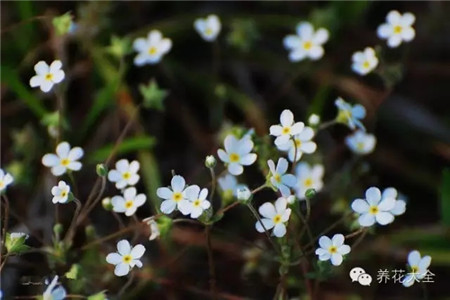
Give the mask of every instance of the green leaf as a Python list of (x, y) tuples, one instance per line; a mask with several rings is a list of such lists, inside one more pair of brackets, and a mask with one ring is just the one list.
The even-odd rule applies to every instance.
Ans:
[(120, 58), (124, 56), (130, 52), (131, 48), (131, 41), (129, 38), (123, 37), (125, 38), (120, 38), (116, 36), (113, 35), (111, 38), (111, 42), (110, 46), (107, 47), (106, 51), (112, 55), (118, 58)]
[(152, 79), (147, 86), (143, 84), (139, 85), (139, 90), (144, 99), (143, 103), (144, 107), (151, 109), (152, 108), (161, 111), (165, 110), (164, 109), (163, 102), (166, 97), (167, 97), (168, 93), (167, 91), (160, 88), (155, 80), (156, 79)]
[(11, 237), (11, 233), (6, 233), (5, 245), (8, 253), (11, 254), (19, 254), (24, 252), (30, 249), (30, 247), (24, 244), (28, 236), (27, 235), (23, 235), (19, 237)]
[[(148, 149), (152, 148), (155, 144), (155, 138), (148, 136), (136, 136), (138, 137), (133, 137), (123, 140), (119, 146), (116, 154), (121, 155), (125, 154), (139, 150)], [(115, 145), (113, 144), (109, 144), (94, 152), (90, 155), (88, 160), (91, 162), (102, 162), (106, 160), (112, 151)]]
[(105, 300), (106, 298), (105, 292), (107, 291), (102, 291), (100, 292), (95, 294), (87, 297), (87, 300)]
[(81, 268), (79, 264), (73, 264), (68, 272), (65, 273), (66, 278), (75, 280), (76, 279), (79, 277), (80, 272), (80, 268)]
[(52, 23), (55, 29), (55, 32), (60, 36), (64, 35), (68, 33), (72, 25), (72, 17), (70, 13), (71, 12), (68, 12), (64, 14), (53, 18)]
[(443, 172), (441, 187), (441, 214), (442, 222), (444, 226), (450, 226), (450, 169), (446, 168)]

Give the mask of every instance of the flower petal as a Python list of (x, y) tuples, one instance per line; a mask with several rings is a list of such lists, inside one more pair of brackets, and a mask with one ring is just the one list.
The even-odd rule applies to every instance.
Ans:
[(42, 164), (47, 167), (53, 167), (58, 165), (60, 161), (59, 157), (57, 155), (53, 154), (47, 154), (43, 156), (42, 160)]
[(56, 151), (57, 155), (61, 158), (68, 158), (69, 153), (70, 149), (70, 147), (69, 143), (65, 142), (62, 142), (57, 146)]
[(331, 255), (331, 262), (334, 266), (338, 266), (341, 265), (342, 261), (343, 261), (343, 257), (342, 255), (338, 253), (335, 253)]
[(168, 214), (172, 213), (175, 209), (177, 205), (177, 203), (175, 201), (171, 200), (166, 200), (161, 203), (160, 209), (164, 214)]
[(335, 234), (332, 238), (332, 244), (337, 247), (341, 247), (339, 246), (343, 245), (344, 241), (344, 236), (341, 234)]
[(369, 205), (367, 202), (367, 201), (361, 199), (357, 199), (352, 202), (351, 207), (354, 211), (360, 214), (367, 213), (369, 210)]
[(46, 62), (42, 61), (39, 61), (34, 67), (35, 72), (39, 75), (46, 75), (49, 71), (49, 67)]
[(230, 163), (228, 166), (228, 171), (233, 175), (239, 175), (243, 173), (243, 166), (238, 163)]
[(367, 189), (365, 194), (367, 202), (371, 205), (376, 205), (380, 202), (381, 198), (381, 193), (379, 189), (375, 187), (370, 187), (372, 188)]
[(131, 248), (131, 247), (130, 243), (126, 240), (122, 240), (117, 243), (117, 247), (119, 254), (123, 255), (127, 255), (130, 254)]
[(256, 161), (257, 157), (257, 154), (253, 153), (249, 153), (241, 157), (240, 162), (240, 164), (247, 166), (252, 164)]
[(280, 122), (282, 126), (286, 127), (290, 127), (294, 123), (294, 119), (293, 114), (290, 110), (286, 109), (285, 111), (284, 109), (280, 116)]
[(409, 265), (412, 266), (418, 266), (421, 260), (421, 256), (419, 251), (416, 250), (409, 252), (407, 260)]
[(130, 254), (133, 258), (134, 259), (138, 259), (142, 257), (145, 251), (146, 250), (144, 246), (140, 244), (139, 244), (135, 246), (134, 246)]
[(326, 249), (327, 249), (332, 246), (332, 241), (329, 237), (325, 236), (322, 236), (320, 237), (318, 242), (321, 248)]
[(372, 226), (375, 222), (375, 218), (372, 214), (366, 213), (360, 216), (358, 220), (360, 225), (364, 227), (368, 227)]
[(116, 265), (114, 272), (115, 275), (120, 277), (128, 274), (130, 270), (130, 266), (128, 264), (122, 263), (118, 263), (120, 264)]
[(186, 184), (185, 180), (182, 176), (178, 175), (174, 175), (171, 181), (171, 185), (174, 192), (182, 192)]
[(107, 255), (106, 260), (109, 264), (113, 264), (115, 265), (119, 264), (122, 260), (122, 256), (117, 253), (111, 253)]
[[(268, 219), (262, 219), (262, 224), (259, 221), (255, 223), (255, 227), (257, 231), (261, 233), (265, 232), (264, 228), (267, 230), (269, 230), (273, 228), (274, 226), (274, 224), (272, 220)], [(264, 227), (262, 226), (263, 223)]]
[(274, 227), (273, 232), (273, 234), (277, 237), (283, 237), (286, 233), (286, 227), (283, 223), (279, 223)]

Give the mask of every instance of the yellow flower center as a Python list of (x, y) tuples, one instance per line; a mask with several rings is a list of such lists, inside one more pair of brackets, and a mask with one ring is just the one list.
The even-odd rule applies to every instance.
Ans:
[(416, 274), (418, 274), (419, 269), (418, 266), (414, 266), (416, 265), (412, 266), (411, 267), (411, 273)]
[(402, 27), (399, 25), (395, 25), (393, 29), (394, 33), (399, 34), (402, 32)]
[(62, 191), (61, 193), (61, 197), (66, 197), (67, 195), (67, 191)]
[(369, 209), (369, 213), (371, 214), (375, 214), (374, 215), (378, 213), (379, 211), (378, 207), (376, 206), (371, 206)]
[(302, 141), (298, 139), (295, 139), (295, 145), (298, 150), (301, 146), (302, 144)]
[(356, 144), (356, 148), (359, 150), (363, 150), (364, 148), (364, 143), (363, 142), (359, 142)]
[(157, 48), (153, 46), (149, 48), (148, 53), (148, 54), (153, 55), (155, 55), (157, 52)]
[(130, 172), (126, 171), (128, 172), (123, 173), (122, 176), (125, 180), (128, 180), (131, 176)]
[(211, 28), (207, 28), (205, 31), (205, 34), (209, 36), (210, 35), (212, 35), (213, 31)]
[(282, 218), (281, 219), (281, 215), (278, 214), (273, 217), (273, 222), (276, 224), (280, 223)]
[(240, 156), (236, 153), (231, 153), (229, 157), (230, 158), (230, 162), (238, 162), (240, 160)]
[(340, 122), (347, 123), (347, 122), (351, 117), (351, 111), (345, 110), (339, 110), (337, 118), (336, 118), (338, 122)]
[(201, 199), (197, 199), (193, 202), (193, 206), (197, 207), (200, 206), (201, 201), (199, 200)]
[(305, 50), (310, 50), (312, 47), (312, 43), (309, 41), (305, 42), (304, 41), (303, 46)]
[(277, 172), (275, 175), (274, 173), (274, 177), (273, 175), (275, 181), (279, 183), (281, 182), (281, 177)]
[(50, 81), (53, 79), (53, 74), (49, 73), (48, 72), (45, 76), (45, 80)]
[(2, 181), (0, 181), (0, 188), (3, 188), (4, 186), (4, 182)]
[(338, 253), (337, 252), (337, 247), (336, 246), (332, 246), (329, 248), (329, 252), (332, 254)]
[(65, 158), (61, 160), (61, 165), (65, 167), (66, 167), (70, 164), (70, 160), (66, 158)]
[(304, 180), (304, 186), (307, 187), (311, 187), (313, 183), (312, 179), (310, 178), (308, 178)]
[(368, 69), (370, 67), (370, 63), (368, 61), (364, 61), (363, 66), (363, 68)]
[(122, 259), (125, 264), (129, 264), (132, 260), (132, 256), (130, 255), (124, 255), (122, 258)]
[(282, 132), (282, 134), (289, 134), (291, 132), (291, 128), (289, 127), (283, 127)]
[(125, 208), (129, 209), (130, 208), (133, 206), (133, 201), (131, 200), (127, 200), (125, 203)]
[(181, 193), (179, 192), (177, 192), (173, 194), (173, 199), (175, 202), (179, 202), (183, 198)]

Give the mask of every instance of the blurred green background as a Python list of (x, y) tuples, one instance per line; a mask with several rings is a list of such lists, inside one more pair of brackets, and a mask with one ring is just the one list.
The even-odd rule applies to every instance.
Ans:
[[(61, 91), (65, 100), (64, 139), (85, 149), (84, 168), (77, 175), (79, 198), (87, 197), (96, 179), (95, 164), (105, 160), (124, 126), (132, 119), (131, 127), (117, 156), (140, 160), (142, 167), (140, 189), (146, 192), (152, 204), (138, 210), (138, 217), (143, 218), (155, 213), (153, 205), (160, 203), (155, 194), (156, 188), (169, 183), (172, 169), (186, 177), (189, 182), (206, 183), (210, 178), (203, 165), (204, 156), (216, 153), (227, 129), (236, 124), (255, 129), (257, 136), (267, 135), (269, 126), (276, 123), (282, 109), (290, 108), (300, 122), (314, 112), (326, 121), (335, 117), (334, 101), (339, 95), (351, 102), (359, 102), (367, 108), (366, 127), (376, 135), (378, 142), (374, 154), (356, 160), (342, 142), (349, 131), (344, 126), (334, 126), (315, 137), (320, 151), (311, 159), (325, 163), (325, 189), (313, 203), (311, 227), (316, 234), (339, 217), (353, 199), (360, 196), (368, 186), (396, 187), (408, 200), (406, 213), (389, 226), (375, 229), (351, 254), (347, 261), (320, 285), (319, 299), (450, 299), (450, 113), (450, 5), (446, 2), (160, 2), (105, 1), (69, 2), (1, 1), (1, 163), (15, 178), (15, 186), (8, 192), (13, 212), (10, 229), (26, 231), (24, 224), (34, 229), (30, 242), (35, 248), (50, 243), (55, 210), (48, 193), (55, 180), (39, 162), (43, 154), (53, 151), (55, 145), (48, 135), (47, 126), (57, 119), (54, 93), (43, 94), (29, 87), (28, 80), (34, 75), (33, 66), (40, 60), (62, 59), (66, 77)], [(170, 240), (163, 243), (147, 243), (146, 278), (141, 278), (127, 296), (131, 299), (207, 299), (208, 280), (207, 261), (201, 242), (202, 233), (198, 226), (181, 226), (173, 230)], [(262, 260), (257, 262), (256, 272), (244, 272), (246, 244), (240, 238), (252, 241), (264, 239), (254, 230), (253, 221), (247, 211), (235, 209), (220, 222), (214, 236), (218, 288), (230, 299), (271, 299), (276, 286), (277, 268)], [(431, 266), (436, 282), (407, 289), (398, 284), (375, 284), (365, 287), (353, 285), (347, 275), (352, 266), (362, 266), (374, 277), (379, 268), (404, 268), (409, 249), (417, 249), (433, 258)], [(323, 59), (315, 62), (290, 63), (282, 43), (283, 37), (294, 32), (296, 24), (304, 19), (331, 31)], [(85, 260), (84, 282), (78, 286), (66, 285), (72, 290), (86, 295), (104, 289), (116, 292), (121, 281), (98, 271), (94, 263), (104, 259), (114, 242), (87, 255), (78, 249), (90, 237), (79, 231), (77, 249), (68, 262), (54, 265), (61, 272), (65, 272), (71, 261)], [(40, 278), (49, 274), (51, 263), (45, 263), (42, 254), (34, 253), (17, 258), (2, 274), (2, 289), (11, 295), (31, 295), (39, 293), (39, 286), (23, 285), (24, 278)], [(376, 29), (391, 9), (416, 14), (416, 39), (395, 49), (389, 49), (376, 35)], [(133, 65), (132, 41), (152, 29), (158, 29), (174, 43), (172, 49), (158, 65), (138, 68)], [(351, 54), (368, 46), (376, 47), (380, 55), (380, 66), (375, 74), (361, 77), (351, 71)], [(193, 29), (194, 19), (215, 13), (222, 20), (222, 30), (215, 44), (205, 43)], [(100, 208), (94, 211), (90, 222), (99, 237), (118, 230), (114, 218)], [(77, 26), (73, 32), (60, 37), (52, 23), (53, 18), (69, 12)], [(300, 269), (291, 271), (289, 295), (299, 295), (303, 284)], [(246, 171), (245, 180), (254, 189), (265, 179), (254, 165)], [(159, 90), (146, 96), (142, 91), (154, 78)], [(275, 199), (272, 192), (264, 192), (255, 199), (258, 204)], [(59, 219), (70, 221), (71, 211), (61, 209)], [(114, 188), (109, 185), (106, 195), (114, 195)], [(144, 100), (148, 105), (134, 114)], [(340, 229), (347, 232), (349, 223)]]

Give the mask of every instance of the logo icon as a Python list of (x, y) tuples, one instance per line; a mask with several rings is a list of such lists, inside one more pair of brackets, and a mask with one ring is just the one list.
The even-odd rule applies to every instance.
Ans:
[(372, 279), (371, 275), (367, 274), (363, 268), (359, 267), (355, 267), (350, 271), (349, 275), (353, 282), (357, 281), (360, 284), (364, 286), (370, 286)]

